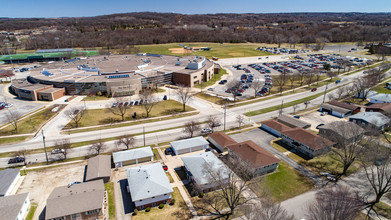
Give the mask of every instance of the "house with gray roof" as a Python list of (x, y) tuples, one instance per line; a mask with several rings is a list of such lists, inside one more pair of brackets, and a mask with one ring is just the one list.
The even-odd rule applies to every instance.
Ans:
[(153, 161), (153, 153), (151, 147), (147, 147), (137, 148), (124, 151), (116, 152), (113, 153), (113, 161), (115, 165), (115, 167), (120, 167), (129, 165), (136, 164), (149, 161)]
[(379, 94), (372, 96), (368, 98), (370, 103), (391, 103), (391, 94), (386, 94), (380, 93), (382, 94)]
[(134, 202), (137, 209), (144, 209), (147, 207), (152, 207), (157, 206), (160, 204), (164, 204), (171, 201), (171, 194), (173, 190), (170, 184), (170, 182), (162, 167), (162, 163), (153, 163), (145, 165), (129, 168), (126, 169), (127, 178), (128, 182), (131, 199)]
[(319, 127), (319, 135), (332, 141), (338, 144), (343, 143), (347, 144), (349, 143), (353, 143), (357, 140), (361, 138), (365, 133), (364, 129), (358, 125), (352, 122), (342, 121), (335, 121), (330, 123), (323, 125)]
[(0, 171), (0, 197), (9, 195), (14, 188), (16, 184), (20, 177), (20, 170), (18, 169), (6, 169)]
[(0, 197), (0, 219), (3, 220), (7, 220), (12, 219), (21, 220), (25, 219), (28, 213), (30, 206), (30, 204), (29, 193), (22, 193), (24, 194), (19, 194), (6, 196), (4, 197)]
[(46, 205), (46, 213), (45, 220), (54, 219), (98, 219), (103, 217), (103, 209), (104, 205), (105, 195), (105, 189), (104, 185), (103, 180), (96, 180), (94, 181), (81, 183), (79, 184), (74, 184), (70, 186), (63, 186), (55, 188), (48, 197)]
[(204, 138), (200, 136), (200, 137), (189, 138), (187, 139), (175, 141), (170, 143), (174, 153), (177, 155), (193, 152), (202, 150), (206, 149), (209, 145), (209, 142)]
[(88, 159), (88, 163), (86, 171), (85, 180), (86, 181), (91, 181), (101, 179), (106, 183), (110, 181), (111, 173), (111, 156), (109, 155), (99, 155)]
[(297, 128), (297, 127), (305, 129), (312, 127), (310, 126), (312, 125), (299, 119), (293, 118), (292, 116), (284, 114), (283, 114), (278, 117), (277, 118), (277, 122), (279, 122), (288, 126), (292, 128)]
[(208, 152), (203, 152), (199, 154), (188, 156), (181, 157), (189, 180), (193, 181), (198, 190), (205, 192), (211, 191), (222, 184), (228, 184), (231, 173), (232, 174), (222, 161), (221, 161), (210, 151)]
[(361, 112), (359, 113), (349, 117), (349, 121), (353, 122), (363, 127), (369, 126), (378, 129), (384, 129), (386, 125), (390, 122), (390, 119), (386, 116), (379, 112)]

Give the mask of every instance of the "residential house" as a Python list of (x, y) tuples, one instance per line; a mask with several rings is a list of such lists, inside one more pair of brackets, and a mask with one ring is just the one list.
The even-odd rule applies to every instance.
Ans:
[(290, 127), (293, 128), (299, 127), (300, 128), (306, 129), (311, 127), (311, 124), (310, 124), (299, 119), (293, 118), (292, 116), (284, 114), (283, 114), (278, 117), (277, 116), (277, 121)]
[(173, 191), (168, 178), (163, 169), (161, 163), (154, 163), (126, 169), (127, 177), (131, 199), (135, 204), (135, 205), (138, 210), (156, 206), (160, 204), (165, 204), (171, 201), (171, 194)]
[(88, 163), (86, 171), (85, 180), (86, 181), (92, 181), (100, 179), (103, 179), (104, 183), (106, 183), (110, 181), (111, 173), (111, 156), (109, 155), (99, 155), (88, 159)]
[(295, 128), (281, 132), (282, 141), (286, 144), (298, 151), (306, 155), (311, 158), (324, 154), (330, 151), (332, 146), (336, 143), (331, 141), (313, 133), (308, 131), (301, 128)]
[(45, 220), (58, 220), (89, 219), (103, 219), (103, 214), (104, 200), (107, 200), (105, 193), (105, 189), (104, 185), (103, 180), (94, 180), (96, 181), (87, 182), (65, 186), (58, 187), (53, 190), (49, 196), (47, 200), (46, 209), (46, 213)]
[(226, 151), (227, 149), (226, 147), (231, 144), (237, 143), (236, 141), (223, 132), (218, 132), (216, 133), (212, 133), (208, 135), (208, 141), (213, 145), (221, 152)]
[(370, 103), (391, 103), (391, 94), (379, 94), (372, 96), (368, 98)]
[(248, 170), (251, 177), (255, 177), (261, 175), (273, 172), (278, 168), (278, 164), (280, 160), (273, 155), (262, 148), (250, 140), (238, 143), (227, 146), (229, 155), (240, 161), (245, 164), (245, 166)]
[(193, 182), (197, 189), (204, 192), (208, 192), (217, 189), (215, 188), (228, 183), (231, 174), (230, 170), (226, 167), (224, 163), (217, 158), (213, 153), (209, 151), (210, 152), (204, 152), (194, 155), (181, 157), (189, 180)]
[(391, 103), (375, 103), (377, 104), (373, 104), (367, 107), (365, 111), (368, 112), (379, 112), (387, 116), (391, 116)]
[(369, 126), (373, 128), (379, 129), (381, 130), (385, 128), (386, 126), (390, 121), (390, 119), (386, 116), (379, 112), (361, 112), (357, 114), (349, 117), (349, 121), (353, 122), (363, 127), (365, 127)]
[(206, 138), (200, 137), (193, 137), (195, 138), (190, 138), (182, 140), (175, 141), (170, 143), (174, 153), (177, 155), (193, 152), (202, 150), (206, 149), (209, 145), (209, 142), (204, 139)]
[(153, 161), (153, 157), (154, 155), (150, 146), (147, 147), (137, 148), (124, 151), (116, 152), (113, 153), (113, 161), (115, 165), (115, 167), (120, 167), (129, 165), (136, 164), (149, 161)]
[(16, 184), (20, 177), (20, 170), (18, 169), (6, 169), (0, 171), (0, 197), (9, 195), (14, 188)]
[(30, 204), (29, 193), (25, 193), (21, 194), (11, 195), (8, 196), (0, 197), (0, 219), (5, 220), (24, 220), (26, 217), (28, 213), (30, 206)]
[(281, 135), (281, 132), (292, 128), (275, 120), (267, 120), (262, 122), (261, 128), (270, 133), (278, 137), (282, 136)]
[(352, 143), (364, 135), (365, 131), (365, 130), (356, 124), (352, 122), (340, 121), (336, 121), (329, 123), (320, 127), (319, 128), (319, 135), (332, 141), (336, 143), (340, 142), (343, 140), (345, 141), (342, 143)]

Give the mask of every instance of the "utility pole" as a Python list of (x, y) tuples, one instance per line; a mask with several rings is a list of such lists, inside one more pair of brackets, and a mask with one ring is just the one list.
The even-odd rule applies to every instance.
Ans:
[(144, 146), (146, 146), (145, 137), (145, 127), (143, 125), (143, 134)]
[(47, 165), (48, 163), (48, 158), (46, 148), (45, 139), (44, 132), (42, 129), (42, 133), (43, 143), (45, 153), (46, 159)]
[(224, 104), (224, 132), (226, 129), (226, 101)]
[(328, 86), (328, 84), (326, 84), (325, 92), (324, 93), (323, 102), (322, 103), (326, 102), (325, 101), (325, 97), (327, 92)]
[(279, 115), (280, 117), (282, 114), (283, 105), (283, 101), (282, 99), (282, 103), (280, 108)]

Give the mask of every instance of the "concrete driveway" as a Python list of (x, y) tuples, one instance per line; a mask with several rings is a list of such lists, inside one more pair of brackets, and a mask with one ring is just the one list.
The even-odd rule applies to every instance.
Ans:
[(300, 119), (306, 122), (311, 124), (311, 129), (313, 130), (317, 130), (316, 127), (317, 126), (320, 124), (327, 124), (336, 121), (347, 121), (347, 118), (339, 118), (331, 115), (327, 115), (321, 116), (321, 112), (317, 111), (313, 111), (313, 112), (303, 115), (300, 115)]

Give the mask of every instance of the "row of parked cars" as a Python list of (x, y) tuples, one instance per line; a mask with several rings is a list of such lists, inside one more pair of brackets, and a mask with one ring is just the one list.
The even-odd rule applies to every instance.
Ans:
[(258, 47), (257, 50), (268, 52), (276, 54), (293, 54), (309, 52), (309, 50), (297, 49), (280, 48), (275, 48), (277, 47), (272, 48), (268, 47)]
[(255, 94), (259, 96), (264, 96), (265, 92), (266, 93), (271, 89), (272, 85), (272, 80), (271, 75), (267, 74), (265, 74), (265, 83), (262, 89)]
[(112, 105), (113, 108), (118, 107), (122, 107), (123, 105), (123, 107), (135, 105), (142, 105), (144, 101), (144, 100), (141, 99), (141, 100), (132, 101), (128, 102), (114, 102)]
[(253, 68), (262, 74), (269, 73), (270, 73), (272, 72), (268, 69), (258, 64), (249, 64), (248, 66), (252, 67)]

